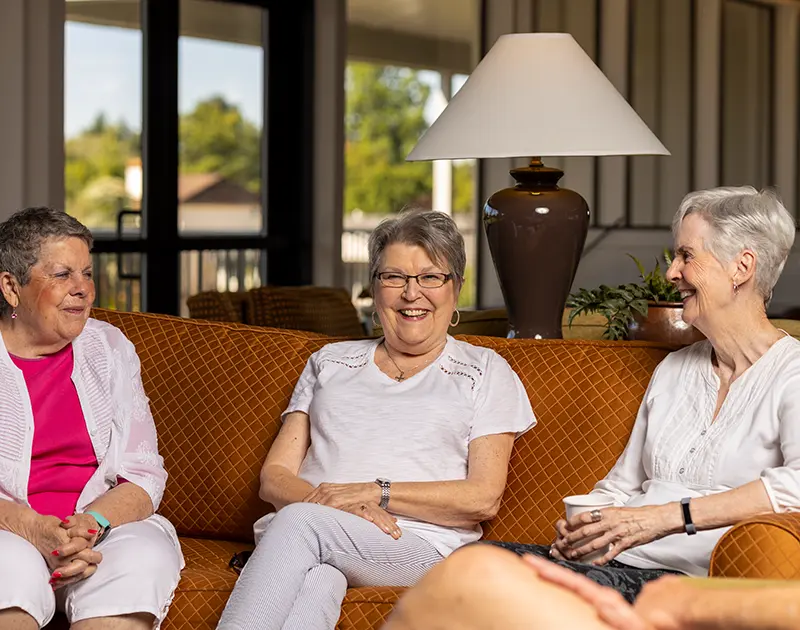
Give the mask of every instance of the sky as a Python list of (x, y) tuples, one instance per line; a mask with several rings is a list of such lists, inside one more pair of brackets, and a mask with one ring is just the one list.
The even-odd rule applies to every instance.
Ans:
[[(70, 138), (90, 125), (99, 113), (104, 112), (111, 122), (123, 121), (136, 131), (141, 129), (142, 42), (141, 31), (68, 22), (65, 33), (65, 135)], [(192, 110), (197, 102), (218, 94), (240, 107), (246, 118), (261, 126), (262, 114), (261, 96), (263, 56), (259, 47), (182, 37), (179, 42), (179, 108), (182, 113)]]
[[(67, 21), (65, 33), (65, 134), (68, 139), (91, 125), (102, 111), (110, 122), (124, 122), (133, 130), (141, 130), (142, 42), (141, 31)], [(263, 56), (261, 47), (184, 37), (179, 40), (179, 109), (182, 114), (191, 111), (197, 102), (221, 94), (227, 101), (237, 105), (247, 119), (262, 127), (262, 108)], [(438, 114), (442, 105), (430, 99), (425, 114), (430, 124)], [(438, 73), (422, 71), (420, 79), (432, 85), (438, 84)], [(466, 77), (456, 77), (454, 89), (460, 88)]]

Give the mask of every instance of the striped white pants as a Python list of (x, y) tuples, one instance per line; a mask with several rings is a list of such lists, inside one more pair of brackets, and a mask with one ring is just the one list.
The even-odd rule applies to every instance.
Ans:
[(412, 533), (405, 531), (398, 541), (365, 519), (340, 510), (315, 504), (297, 503), (282, 508), (270, 523), (241, 574), (222, 616), (218, 630), (333, 630), (340, 616), (341, 604), (348, 586), (412, 586), (431, 568), (444, 558), (430, 543)]

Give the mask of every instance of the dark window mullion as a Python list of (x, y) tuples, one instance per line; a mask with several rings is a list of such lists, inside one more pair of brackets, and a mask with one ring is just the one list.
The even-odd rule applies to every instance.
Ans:
[(179, 311), (180, 279), (180, 254), (177, 245), (178, 233), (178, 43), (180, 24), (179, 0), (142, 0), (143, 64), (143, 131), (142, 135), (143, 189), (143, 225), (144, 249), (147, 255), (143, 269), (143, 288), (144, 306), (147, 311), (177, 315)]
[(271, 245), (267, 252), (267, 283), (279, 285), (300, 285), (312, 283), (313, 189), (313, 95), (314, 73), (314, 0), (293, 0), (271, 4), (269, 9), (265, 64), (267, 79), (267, 110), (265, 119), (268, 173), (267, 182), (267, 232)]

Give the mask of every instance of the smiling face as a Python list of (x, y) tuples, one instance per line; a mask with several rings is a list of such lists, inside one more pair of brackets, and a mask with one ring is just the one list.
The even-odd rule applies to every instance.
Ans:
[[(429, 352), (445, 341), (448, 328), (457, 304), (458, 295), (452, 278), (436, 289), (421, 289), (416, 280), (410, 279), (403, 288), (385, 287), (375, 278), (374, 300), (387, 343), (398, 352), (417, 355)], [(396, 272), (408, 275), (417, 275), (429, 273), (450, 273), (450, 269), (435, 265), (422, 247), (401, 243), (394, 243), (387, 246), (382, 255), (382, 264), (378, 267), (378, 272)]]
[[(17, 287), (17, 323), (25, 327), (32, 342), (42, 346), (67, 344), (78, 336), (86, 323), (95, 295), (95, 289), (92, 277), (92, 262), (88, 246), (81, 238), (47, 239), (42, 245), (37, 263), (31, 268), (29, 281), (25, 286)], [(4, 281), (4, 293), (7, 285)]]
[(707, 333), (708, 323), (714, 316), (733, 304), (734, 296), (733, 283), (737, 281), (738, 269), (737, 260), (724, 265), (707, 250), (705, 245), (711, 236), (711, 228), (707, 221), (697, 214), (689, 214), (681, 223), (676, 235), (675, 244), (675, 256), (666, 276), (681, 292), (684, 307), (683, 314), (684, 321)]

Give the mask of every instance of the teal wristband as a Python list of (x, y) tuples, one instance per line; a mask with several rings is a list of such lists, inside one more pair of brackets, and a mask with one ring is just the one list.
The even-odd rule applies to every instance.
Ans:
[(106, 529), (110, 527), (110, 523), (107, 519), (97, 512), (89, 510), (91, 511), (85, 511), (84, 513), (92, 516), (96, 521), (102, 528)]

